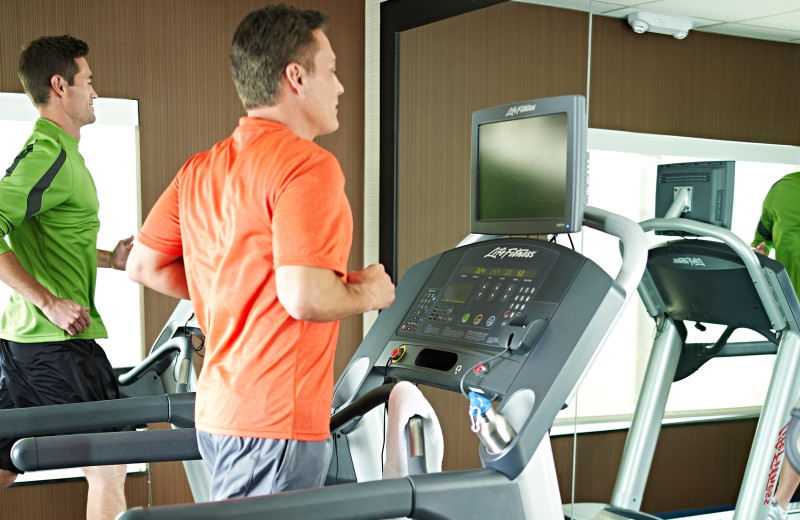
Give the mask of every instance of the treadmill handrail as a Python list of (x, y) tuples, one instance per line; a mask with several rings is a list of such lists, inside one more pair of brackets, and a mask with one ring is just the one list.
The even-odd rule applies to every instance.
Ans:
[(681, 231), (717, 239), (729, 246), (742, 260), (751, 277), (756, 290), (761, 300), (767, 315), (773, 327), (779, 331), (787, 327), (787, 323), (771, 290), (764, 273), (754, 251), (737, 236), (727, 229), (709, 224), (684, 218), (658, 218), (644, 221), (639, 224), (644, 232), (655, 231)]
[(51, 435), (122, 426), (161, 422), (168, 422), (182, 427), (193, 426), (195, 393), (185, 393), (183, 394), (164, 394), (157, 396), (139, 397), (14, 409), (0, 411), (0, 437), (28, 437), (40, 435)]
[(622, 265), (615, 279), (624, 291), (627, 300), (636, 292), (645, 270), (647, 258), (647, 245), (643, 229), (636, 223), (629, 219), (602, 209), (590, 206), (585, 206), (583, 224), (619, 238), (624, 246), (621, 250), (623, 260)]
[[(188, 429), (193, 427), (194, 393), (188, 393), (81, 403), (2, 411), (0, 415), (4, 420), (0, 429), (0, 436), (31, 437), (128, 424), (118, 418), (137, 423), (154, 422), (169, 422)], [(80, 449), (91, 454), (92, 459), (79, 463), (83, 465), (117, 464), (141, 462), (143, 458), (157, 457), (146, 462), (170, 460), (193, 460), (198, 458), (194, 451), (188, 452), (191, 436), (186, 434), (186, 429), (161, 431), (156, 438), (152, 432), (113, 432), (98, 434), (86, 434), (22, 439), (15, 451), (26, 466), (22, 470), (49, 469), (59, 469), (73, 466), (76, 460), (73, 455), (65, 455), (60, 452), (72, 453)], [(331, 416), (331, 429), (334, 433), (378, 406), (387, 402), (395, 384), (391, 383), (376, 387)], [(152, 445), (154, 439), (168, 444), (174, 440), (182, 444), (182, 450), (174, 455), (146, 455), (147, 448)], [(117, 454), (107, 446), (126, 446)], [(36, 420), (41, 425), (38, 429), (29, 425)], [(135, 407), (126, 416), (122, 413), (129, 407)], [(188, 419), (180, 421), (175, 417)], [(21, 420), (29, 417), (36, 419)]]
[(179, 429), (80, 434), (63, 436), (34, 437), (21, 439), (14, 444), (11, 451), (11, 457), (15, 466), (24, 471), (31, 471), (100, 465), (195, 460), (201, 459), (196, 439), (196, 430), (192, 428)]
[(118, 520), (135, 520), (158, 519), (183, 520), (199, 518), (205, 520), (287, 518), (309, 517), (336, 520), (352, 520), (382, 518), (405, 518), (413, 512), (415, 489), (409, 478), (398, 478), (299, 490), (263, 496), (241, 498), (215, 502), (130, 509), (120, 515)]
[(333, 434), (343, 428), (351, 422), (361, 417), (376, 407), (380, 405), (388, 402), (390, 394), (396, 383), (388, 383), (371, 390), (347, 405), (332, 415), (330, 422), (330, 429)]
[(481, 516), (514, 520), (526, 518), (518, 484), (495, 470), (483, 468), (477, 469), (441, 472), (299, 490), (260, 496), (230, 499), (216, 502), (131, 509), (118, 516), (118, 520), (221, 520), (225, 519), (256, 520), (279, 518), (323, 518), (331, 520), (368, 520), (404, 517), (427, 519), (474, 518)]
[[(189, 338), (184, 336), (177, 336), (171, 338), (165, 343), (154, 350), (141, 363), (124, 374), (120, 375), (118, 379), (121, 385), (128, 385), (140, 377), (158, 363), (163, 360), (173, 352), (177, 350), (180, 361), (176, 364), (179, 366), (187, 359), (190, 363), (193, 358), (194, 352), (194, 348)], [(178, 390), (184, 392), (188, 390), (188, 380), (186, 381), (178, 381)], [(181, 377), (183, 377), (184, 371), (181, 371)]]

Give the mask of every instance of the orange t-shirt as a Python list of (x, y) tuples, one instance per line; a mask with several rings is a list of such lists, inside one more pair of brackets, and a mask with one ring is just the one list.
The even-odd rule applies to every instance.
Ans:
[(336, 157), (314, 143), (297, 136), (280, 123), (244, 117), (231, 136), (187, 162), (152, 209), (139, 234), (141, 244), (165, 254), (183, 256), (190, 295), (202, 329), (206, 335), (206, 353), (197, 392), (196, 427), (202, 431), (224, 435), (316, 441), (328, 438), (333, 385), (333, 362), (339, 322), (316, 323), (294, 320), (278, 301), (275, 283), (275, 268), (282, 265), (299, 265), (331, 269), (344, 279), (352, 237), (352, 213), (344, 191), (344, 177)]

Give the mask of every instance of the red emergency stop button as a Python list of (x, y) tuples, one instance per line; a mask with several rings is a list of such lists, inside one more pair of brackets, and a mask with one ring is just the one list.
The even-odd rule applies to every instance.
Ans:
[(401, 346), (394, 348), (391, 353), (390, 356), (391, 361), (394, 363), (398, 362), (404, 355), (406, 351), (406, 345), (401, 345)]

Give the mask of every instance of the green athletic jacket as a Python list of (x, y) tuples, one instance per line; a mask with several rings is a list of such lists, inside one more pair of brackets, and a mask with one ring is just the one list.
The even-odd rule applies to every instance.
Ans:
[(796, 293), (800, 287), (800, 172), (794, 172), (783, 177), (772, 186), (764, 200), (762, 208), (762, 214), (751, 245), (755, 247), (762, 242), (766, 243), (768, 253), (775, 247), (775, 257), (786, 269)]
[(91, 326), (81, 334), (72, 337), (48, 320), (38, 308), (14, 292), (0, 322), (0, 338), (21, 343), (59, 341), (71, 338), (93, 339), (107, 337), (106, 329), (95, 307), (94, 297), (97, 271), (97, 236), (100, 224), (98, 217), (99, 204), (95, 184), (78, 150), (78, 140), (47, 119), (39, 118), (35, 124), (32, 135), (0, 181), (0, 233), (8, 241), (0, 240), (0, 254), (13, 250), (25, 270), (55, 296), (72, 300), (90, 309)]

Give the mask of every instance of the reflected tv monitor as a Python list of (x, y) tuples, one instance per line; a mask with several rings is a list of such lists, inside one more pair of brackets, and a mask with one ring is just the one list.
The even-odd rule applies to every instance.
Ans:
[[(731, 230), (734, 188), (735, 161), (707, 161), (658, 165), (657, 170), (655, 218), (664, 218), (681, 188), (690, 190), (688, 207), (678, 216), (730, 229)], [(655, 234), (678, 236), (690, 235), (684, 232), (662, 231)]]
[(544, 235), (580, 231), (586, 199), (586, 179), (587, 157), (586, 145), (587, 123), (584, 96), (573, 95), (527, 101), (473, 111), (471, 133), (471, 233), (505, 235)]

